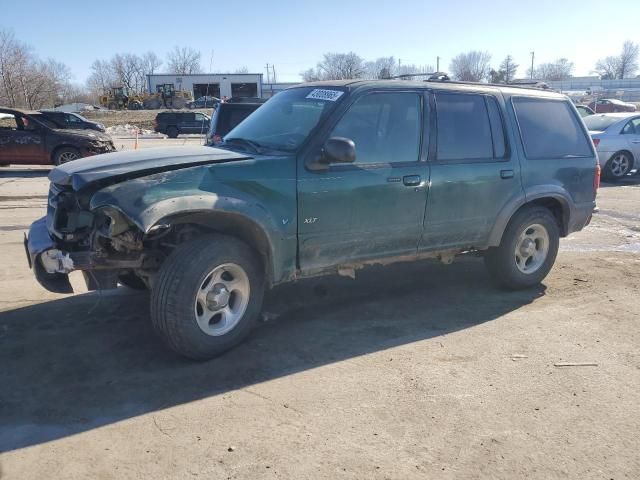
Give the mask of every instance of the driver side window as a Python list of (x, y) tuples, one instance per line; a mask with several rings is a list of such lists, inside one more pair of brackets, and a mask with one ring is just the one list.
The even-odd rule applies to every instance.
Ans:
[(354, 103), (336, 125), (329, 137), (345, 137), (354, 141), (356, 148), (356, 159), (355, 164), (381, 164), (407, 162), (418, 162), (419, 156), (421, 121), (420, 96), (416, 93), (401, 92), (373, 93), (360, 98)]

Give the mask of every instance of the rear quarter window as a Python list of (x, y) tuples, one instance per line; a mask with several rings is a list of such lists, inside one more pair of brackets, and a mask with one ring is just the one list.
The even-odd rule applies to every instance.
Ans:
[(516, 97), (512, 100), (526, 157), (530, 159), (542, 159), (580, 157), (589, 157), (593, 155), (588, 139), (578, 119), (569, 103), (561, 100), (550, 100), (538, 98)]

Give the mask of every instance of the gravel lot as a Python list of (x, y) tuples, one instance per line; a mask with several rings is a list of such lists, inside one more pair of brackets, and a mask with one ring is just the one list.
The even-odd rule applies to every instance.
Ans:
[[(0, 452), (0, 479), (216, 478), (333, 479), (491, 478), (496, 479), (640, 479), (640, 300), (640, 176), (630, 177), (623, 185), (603, 185), (598, 200), (600, 211), (587, 229), (563, 241), (555, 268), (540, 289), (506, 293), (490, 286), (480, 258), (464, 258), (449, 266), (425, 262), (364, 270), (353, 280), (333, 277), (281, 287), (267, 295), (265, 310), (272, 314), (245, 344), (215, 361), (193, 364), (166, 351), (154, 336), (148, 320), (148, 296), (123, 289), (101, 294), (85, 292), (78, 274), (72, 279), (80, 294), (52, 295), (38, 286), (26, 264), (21, 238), (31, 222), (44, 214), (47, 186), (46, 169), (21, 170), (0, 168)], [(555, 367), (556, 362), (594, 362), (597, 366)], [(154, 145), (166, 140), (147, 140), (143, 146)]]

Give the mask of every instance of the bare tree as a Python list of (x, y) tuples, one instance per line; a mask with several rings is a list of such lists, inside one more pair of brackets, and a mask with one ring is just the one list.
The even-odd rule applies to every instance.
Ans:
[(245, 74), (249, 73), (249, 70), (247, 66), (243, 66), (236, 69), (235, 69), (234, 73), (237, 74)]
[(639, 46), (630, 41), (624, 41), (623, 48), (619, 56), (618, 78), (622, 79), (634, 76), (638, 68), (638, 64)]
[(608, 56), (603, 59), (599, 59), (596, 63), (594, 71), (599, 74), (602, 79), (621, 79), (633, 77), (636, 73), (638, 69), (639, 46), (630, 41), (625, 41), (622, 50), (618, 56)]
[(91, 64), (91, 73), (87, 80), (87, 86), (92, 93), (96, 96), (100, 94), (106, 89), (118, 83), (115, 72), (114, 72), (110, 61), (96, 60)]
[(0, 104), (6, 104), (11, 107), (25, 107), (31, 109), (35, 109), (54, 105), (62, 100), (64, 91), (69, 82), (70, 74), (67, 66), (51, 59), (41, 60), (35, 55), (29, 47), (15, 39), (13, 33), (0, 30)]
[(519, 65), (515, 63), (511, 55), (507, 55), (500, 65), (500, 70), (504, 72), (504, 81), (507, 83), (511, 82), (516, 76)]
[(321, 80), (319, 73), (315, 68), (310, 68), (300, 73), (301, 76), (304, 82), (312, 82)]
[(458, 80), (479, 82), (487, 78), (490, 71), (490, 64), (491, 56), (488, 52), (478, 51), (471, 51), (466, 53), (462, 53), (453, 58), (450, 65), (450, 69), (453, 76)]
[(534, 78), (541, 80), (552, 81), (556, 81), (565, 80), (571, 77), (574, 69), (574, 63), (565, 58), (559, 58), (555, 62), (543, 63), (534, 69), (533, 75), (531, 75), (531, 69), (529, 69), (528, 74)]
[(154, 52), (150, 51), (142, 55), (141, 61), (145, 76), (154, 74), (159, 68), (163, 63), (157, 55)]
[(598, 60), (596, 63), (594, 71), (596, 73), (603, 79), (608, 80), (614, 79), (617, 77), (618, 67), (618, 57), (612, 56), (608, 56)]
[(322, 61), (318, 63), (315, 69), (312, 68), (300, 73), (302, 77), (305, 81), (328, 80), (336, 80), (362, 78), (365, 74), (364, 62), (363, 59), (353, 52), (347, 53), (325, 53)]
[(373, 61), (368, 61), (363, 64), (364, 72), (364, 77), (372, 79), (389, 79), (397, 74), (398, 63), (392, 55), (391, 57), (380, 57)]
[(189, 47), (180, 47), (176, 46), (169, 54), (167, 60), (167, 64), (169, 72), (170, 73), (178, 75), (187, 75), (201, 72), (201, 68), (200, 64), (201, 56), (200, 52)]

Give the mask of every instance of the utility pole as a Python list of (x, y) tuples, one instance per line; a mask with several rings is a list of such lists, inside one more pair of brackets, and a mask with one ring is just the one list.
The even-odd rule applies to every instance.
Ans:
[(534, 72), (534, 64), (535, 52), (533, 51), (531, 51), (531, 66), (530, 75), (530, 79), (533, 80)]
[(270, 80), (270, 66), (267, 62), (266, 66), (267, 76), (267, 83), (271, 83)]
[(275, 65), (271, 65), (272, 71), (272, 83), (276, 83), (277, 82), (276, 77)]
[(438, 55), (437, 57), (436, 72), (440, 72), (440, 67), (439, 69), (440, 62), (440, 58)]

